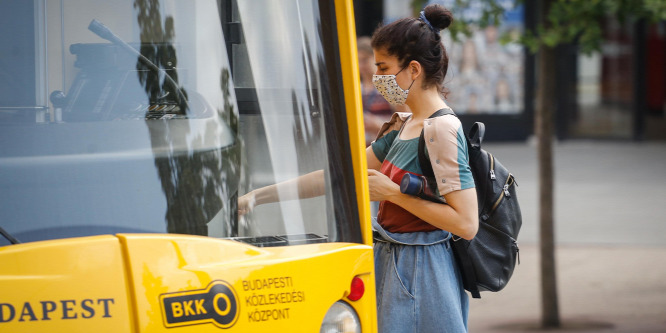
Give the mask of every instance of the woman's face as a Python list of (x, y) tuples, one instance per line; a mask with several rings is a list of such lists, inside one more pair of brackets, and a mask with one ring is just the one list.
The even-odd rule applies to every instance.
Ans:
[(383, 49), (374, 49), (374, 56), (375, 64), (377, 68), (375, 74), (378, 75), (396, 75), (396, 80), (398, 84), (401, 88), (406, 89), (411, 85), (412, 81), (408, 68), (403, 69), (400, 65), (397, 57), (390, 55)]

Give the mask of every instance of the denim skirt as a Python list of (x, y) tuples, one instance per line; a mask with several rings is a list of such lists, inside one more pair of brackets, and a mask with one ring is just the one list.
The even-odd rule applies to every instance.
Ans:
[(467, 332), (467, 322), (469, 306), (468, 297), (463, 287), (462, 282), (449, 241), (451, 235), (448, 231), (438, 230), (430, 232), (392, 233), (385, 230), (373, 218), (374, 249), (376, 277), (378, 321), (379, 333), (406, 332), (418, 333), (441, 332)]

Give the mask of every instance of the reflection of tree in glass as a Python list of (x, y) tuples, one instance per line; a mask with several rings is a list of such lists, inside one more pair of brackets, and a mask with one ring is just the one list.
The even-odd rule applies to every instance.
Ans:
[[(224, 236), (232, 236), (235, 232), (236, 216), (235, 199), (239, 158), (235, 143), (224, 148), (204, 141), (224, 136), (219, 121), (210, 118), (203, 132), (191, 133), (190, 121), (207, 121), (203, 119), (195, 119), (151, 120), (147, 118), (147, 124), (151, 138), (151, 145), (156, 152), (155, 163), (167, 203), (166, 219), (168, 232), (173, 233), (208, 235), (208, 223), (218, 216), (223, 225), (218, 228)], [(167, 73), (176, 84), (170, 83), (160, 78), (161, 74), (145, 70), (144, 64), (137, 60), (139, 79), (149, 97), (150, 103), (167, 103), (178, 102), (184, 112), (187, 101), (185, 90), (177, 85), (177, 55), (172, 43), (175, 37), (174, 20), (171, 16), (166, 17), (163, 25), (159, 0), (135, 0), (134, 7), (137, 12), (137, 19), (141, 34), (141, 54)], [(220, 84), (225, 98), (224, 110), (217, 110), (216, 116), (225, 123), (231, 124), (236, 128), (238, 121), (236, 112), (230, 101), (230, 87), (228, 70), (224, 70)], [(208, 149), (201, 151), (191, 151), (192, 147), (215, 147), (220, 149)], [(235, 139), (237, 133), (232, 133)]]
[[(142, 62), (137, 62), (137, 68), (140, 82), (144, 87), (149, 97), (150, 105), (176, 102), (180, 107), (181, 112), (186, 112), (187, 104), (185, 90), (178, 87), (178, 74), (176, 70), (177, 62), (176, 51), (172, 43), (174, 36), (174, 26), (173, 17), (167, 16), (162, 28), (159, 0), (135, 0), (134, 7), (138, 12), (138, 22), (141, 29), (140, 37), (141, 41), (140, 53), (156, 65), (163, 73), (156, 72), (152, 70)], [(162, 74), (171, 77), (162, 79)]]

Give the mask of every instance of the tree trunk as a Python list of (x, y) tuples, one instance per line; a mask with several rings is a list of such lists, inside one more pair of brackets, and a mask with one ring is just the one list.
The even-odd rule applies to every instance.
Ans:
[[(560, 321), (556, 279), (553, 212), (553, 157), (552, 148), (554, 121), (553, 115), (556, 105), (555, 95), (556, 87), (556, 59), (555, 48), (542, 46), (539, 52), (538, 61), (538, 89), (535, 125), (535, 131), (538, 141), (538, 152), (540, 223), (541, 290), (542, 302), (542, 328), (557, 328), (561, 326)], [(548, 23), (545, 19), (551, 4), (554, 0), (542, 0), (540, 8), (539, 21), (547, 27)]]

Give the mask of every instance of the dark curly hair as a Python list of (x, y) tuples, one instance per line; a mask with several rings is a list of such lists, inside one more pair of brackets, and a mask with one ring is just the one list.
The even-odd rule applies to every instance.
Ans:
[(438, 30), (446, 29), (453, 21), (452, 13), (441, 5), (433, 4), (425, 7), (424, 15), (429, 24), (421, 19), (411, 18), (405, 18), (377, 28), (373, 34), (372, 41), (372, 47), (377, 50), (383, 49), (391, 55), (397, 57), (401, 67), (405, 66), (410, 62), (414, 60), (420, 63), (425, 73), (424, 87), (436, 85), (443, 96), (447, 92), (443, 84), (448, 68), (449, 59)]

